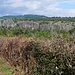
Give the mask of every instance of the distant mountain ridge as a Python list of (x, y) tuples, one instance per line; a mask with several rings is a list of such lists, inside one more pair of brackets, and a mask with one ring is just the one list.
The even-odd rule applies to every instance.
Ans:
[(46, 18), (48, 16), (40, 15), (27, 14), (28, 15), (17, 15), (13, 16), (15, 15), (11, 15), (0, 17), (3, 18)]

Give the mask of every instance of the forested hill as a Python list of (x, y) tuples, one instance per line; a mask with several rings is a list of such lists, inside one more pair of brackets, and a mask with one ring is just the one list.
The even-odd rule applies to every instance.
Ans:
[(42, 15), (38, 15), (28, 14), (26, 15), (11, 15), (0, 17), (5, 19), (6, 18), (46, 18), (46, 16)]
[(12, 15), (4, 16), (0, 17), (0, 19), (10, 19), (8, 18), (16, 19), (14, 18), (18, 19), (22, 18), (20, 19), (28, 19), (37, 20), (41, 20), (42, 18), (42, 22), (44, 19), (44, 21), (46, 20), (49, 21), (47, 20), (54, 21), (62, 21), (63, 22), (64, 21), (75, 22), (75, 17), (50, 17), (43, 15), (37, 15), (31, 14), (28, 14), (24, 15)]

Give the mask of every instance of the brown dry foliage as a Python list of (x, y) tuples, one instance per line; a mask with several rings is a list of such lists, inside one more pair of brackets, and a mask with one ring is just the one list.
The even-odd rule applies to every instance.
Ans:
[[(33, 71), (33, 67), (35, 67), (37, 63), (37, 61), (34, 57), (35, 52), (34, 51), (35, 48), (34, 47), (35, 45), (37, 49), (37, 45), (34, 44), (39, 43), (40, 43), (40, 44), (44, 51), (54, 52), (53, 53), (53, 54), (55, 57), (56, 58), (59, 60), (61, 60), (63, 63), (66, 59), (68, 63), (67, 66), (68, 67), (70, 67), (71, 68), (73, 63), (74, 66), (75, 62), (75, 59), (74, 61), (75, 55), (75, 40), (68, 40), (62, 39), (50, 40), (46, 39), (48, 40), (42, 40), (38, 39), (28, 38), (15, 37), (13, 38), (0, 38), (0, 55), (6, 59), (9, 63), (10, 65), (14, 67), (14, 70), (11, 72), (15, 75), (22, 75), (20, 74), (29, 75), (35, 75)], [(74, 74), (74, 73), (75, 72), (71, 73)], [(41, 73), (40, 75), (42, 75)]]

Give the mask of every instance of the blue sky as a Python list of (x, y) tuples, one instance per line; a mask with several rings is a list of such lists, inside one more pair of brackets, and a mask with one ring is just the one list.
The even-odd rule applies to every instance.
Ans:
[(0, 16), (9, 15), (17, 15), (32, 14), (36, 14), (41, 15), (52, 16), (50, 17), (55, 16), (59, 16), (63, 17), (61, 16), (66, 17), (72, 16), (70, 17), (75, 17), (75, 0), (0, 0)]

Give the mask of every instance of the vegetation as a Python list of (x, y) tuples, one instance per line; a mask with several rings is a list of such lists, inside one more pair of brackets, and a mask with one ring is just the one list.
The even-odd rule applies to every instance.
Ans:
[(6, 16), (0, 17), (4, 19), (10, 18), (14, 18), (12, 19), (17, 18), (46, 18), (46, 16), (42, 15), (37, 15), (29, 14), (27, 15), (22, 15), (14, 16), (8, 15), (10, 16)]
[[(68, 22), (75, 22), (75, 17), (49, 17), (43, 16), (40, 18), (32, 18), (34, 17), (30, 18), (18, 18), (20, 17), (14, 19), (17, 20), (25, 20), (29, 21), (27, 20), (32, 21), (30, 20), (37, 21), (44, 21), (42, 22), (47, 21), (52, 21), (59, 22), (57, 21), (65, 22), (63, 21)], [(43, 19), (43, 17), (44, 17), (44, 18)]]
[(10, 65), (8, 64), (6, 60), (0, 57), (0, 72), (1, 72), (5, 75), (12, 75), (11, 71), (12, 69)]
[[(51, 38), (49, 39), (54, 38), (69, 38), (70, 36), (70, 32), (72, 35), (71, 31), (69, 32), (70, 31), (62, 30), (57, 30), (59, 29), (53, 30), (47, 30), (33, 29), (33, 30), (29, 28), (28, 29), (19, 27), (20, 26), (17, 26), (13, 28), (8, 27), (10, 28), (1, 27), (0, 30), (0, 36), (10, 37), (19, 36), (31, 37), (42, 38), (49, 38), (47, 39)], [(73, 29), (73, 31), (74, 31), (74, 30)]]
[(14, 38), (8, 38), (0, 39), (0, 42), (4, 43), (2, 44), (1, 45), (0, 51), (0, 55), (2, 55), (4, 59), (6, 59), (10, 64), (13, 68), (13, 75), (23, 75), (21, 74), (26, 75), (75, 75), (75, 39), (72, 39), (72, 38), (68, 40), (69, 39), (59, 39), (47, 40), (49, 39), (45, 40), (36, 39), (30, 38), (32, 39), (28, 38), (20, 38), (22, 37), (16, 38), (16, 37)]
[(50, 21), (48, 20), (53, 21), (62, 21), (62, 22), (66, 21), (71, 22), (75, 22), (75, 17), (48, 17), (43, 15), (39, 15), (27, 14), (29, 15), (24, 15), (12, 16), (14, 15), (10, 16), (12, 15), (0, 17), (0, 19), (9, 19), (10, 18), (20, 20), (28, 20), (41, 21), (41, 20), (44, 21)]
[[(1, 72), (6, 75), (75, 75), (75, 22), (75, 17), (53, 17), (49, 18), (44, 16), (40, 16), (43, 18), (38, 19), (40, 18), (13, 18), (12, 24), (11, 25), (10, 21), (8, 26), (1, 26), (0, 29), (0, 72)], [(38, 29), (34, 28), (28, 28), (21, 27), (21, 26), (17, 24), (16, 26), (12, 27), (9, 26), (16, 23), (18, 22), (16, 21), (33, 21), (33, 23), (31, 22), (32, 25), (34, 22), (38, 22), (41, 26), (48, 25), (50, 21), (51, 23), (51, 24), (55, 25), (59, 24), (58, 25), (56, 28), (57, 29), (40, 29), (40, 26)], [(58, 26), (63, 25), (65, 24), (69, 26), (73, 26), (73, 28), (68, 30), (59, 29)], [(5, 24), (7, 24), (9, 23), (6, 23), (11, 20), (7, 20)], [(0, 20), (2, 23), (3, 21), (3, 19)], [(37, 24), (38, 23), (34, 24), (37, 25)], [(35, 16), (37, 16), (36, 14)], [(11, 19), (11, 16), (10, 17)], [(14, 23), (13, 22), (14, 20)]]

